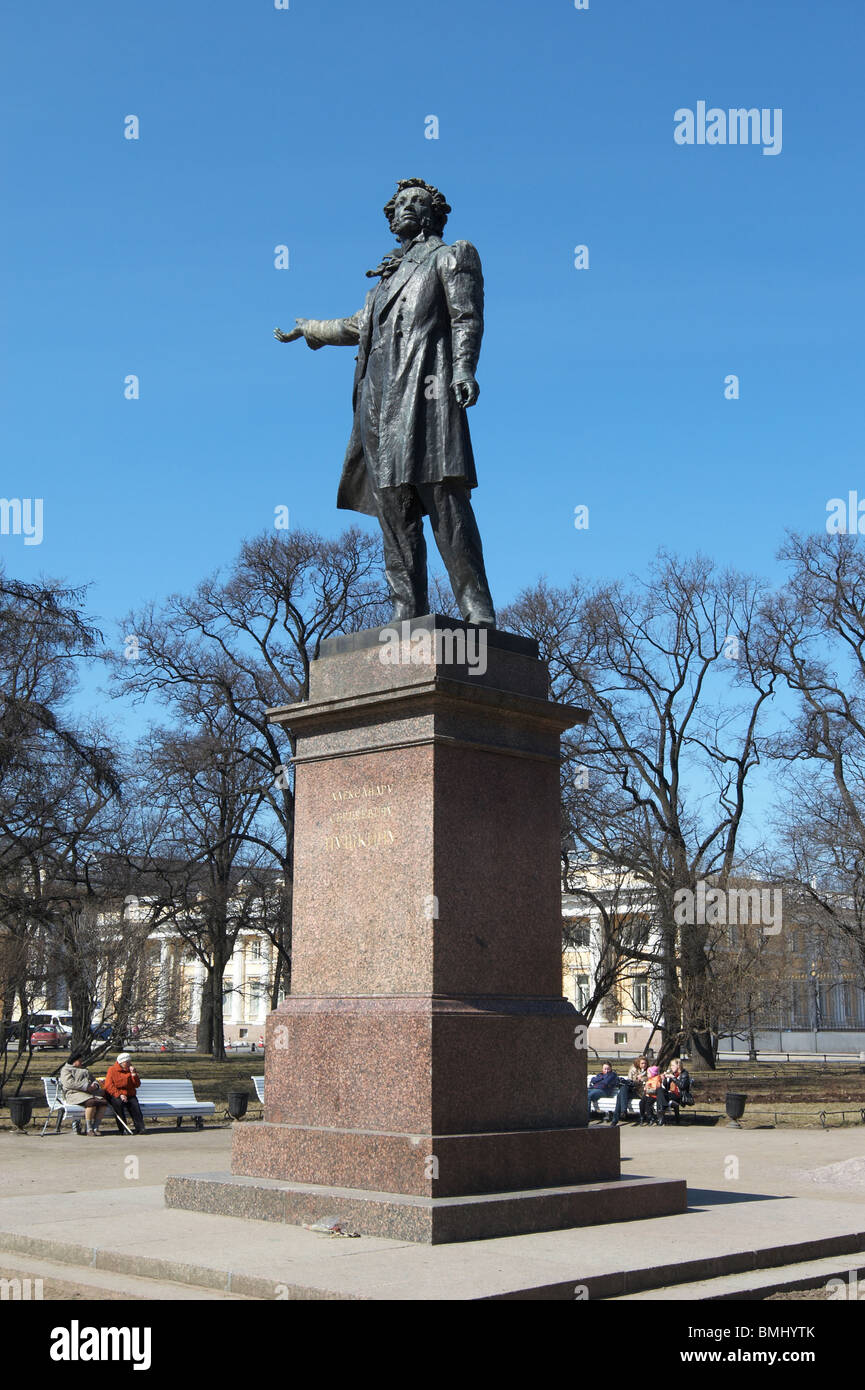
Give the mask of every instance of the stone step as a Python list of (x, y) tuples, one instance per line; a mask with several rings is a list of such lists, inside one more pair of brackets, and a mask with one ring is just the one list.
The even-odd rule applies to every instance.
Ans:
[[(510, 1238), (490, 1246), (485, 1241), (427, 1248), (378, 1239), (341, 1240), (283, 1224), (173, 1211), (162, 1206), (161, 1190), (143, 1193), (144, 1207), (140, 1213), (123, 1206), (126, 1192), (103, 1194), (99, 1231), (79, 1195), (52, 1196), (51, 1226), (58, 1235), (36, 1234), (29, 1213), (23, 1209), (15, 1228), (0, 1231), (0, 1266), (11, 1257), (22, 1262), (21, 1275), (37, 1276), (46, 1264), (67, 1269), (69, 1283), (98, 1279), (107, 1274), (157, 1285), (183, 1286), (173, 1297), (186, 1297), (185, 1289), (265, 1300), (375, 1299), (396, 1297), (410, 1301), (463, 1300), (617, 1300), (624, 1296), (664, 1299), (759, 1297), (785, 1287), (809, 1287), (864, 1267), (865, 1231), (740, 1248), (696, 1235), (688, 1253), (662, 1261), (665, 1241), (661, 1228), (692, 1222), (692, 1215), (629, 1223), (626, 1234), (599, 1269), (598, 1251), (616, 1226)], [(117, 1238), (114, 1206), (127, 1223)]]
[(687, 1207), (686, 1185), (681, 1179), (635, 1178), (561, 1186), (438, 1198), (360, 1190), (217, 1173), (168, 1177), (164, 1197), (168, 1208), (293, 1225), (306, 1225), (337, 1216), (345, 1227), (363, 1234), (432, 1245), (508, 1237), (681, 1214)]
[[(213, 1300), (250, 1301), (245, 1295), (162, 1279), (124, 1274), (95, 1268), (91, 1265), (63, 1263), (35, 1256), (0, 1251), (0, 1279), (22, 1281), (22, 1292), (50, 1301), (94, 1300), (99, 1301), (209, 1301)], [(6, 1294), (14, 1301), (15, 1290)], [(89, 1253), (82, 1249), (82, 1257)]]
[(626, 1301), (761, 1300), (775, 1293), (811, 1289), (824, 1289), (831, 1278), (841, 1280), (843, 1288), (836, 1288), (832, 1298), (838, 1301), (865, 1299), (865, 1251), (846, 1258), (835, 1256), (684, 1283), (663, 1285), (613, 1297), (605, 1301)]

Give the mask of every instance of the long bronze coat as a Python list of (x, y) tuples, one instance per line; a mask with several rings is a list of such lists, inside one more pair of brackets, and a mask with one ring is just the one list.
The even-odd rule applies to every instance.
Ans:
[(465, 409), (456, 402), (452, 382), (475, 375), (483, 330), (483, 279), (478, 251), (465, 240), (447, 246), (438, 236), (428, 235), (411, 245), (394, 273), (369, 292), (362, 310), (347, 319), (305, 321), (304, 335), (309, 346), (359, 345), (353, 392), (354, 421), (337, 496), (337, 507), (376, 515), (361, 442), (360, 407), (375, 318), (384, 313), (380, 352), (384, 354), (377, 457), (368, 461), (379, 486), (430, 483), (459, 478), (471, 489), (478, 485)]

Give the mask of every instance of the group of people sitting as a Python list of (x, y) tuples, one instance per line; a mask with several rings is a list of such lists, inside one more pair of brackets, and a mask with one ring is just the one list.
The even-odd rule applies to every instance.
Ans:
[(113, 1112), (119, 1132), (132, 1125), (135, 1134), (144, 1134), (143, 1114), (135, 1093), (142, 1082), (128, 1052), (121, 1052), (115, 1063), (110, 1066), (102, 1083), (95, 1079), (87, 1068), (83, 1067), (81, 1055), (75, 1055), (62, 1067), (59, 1078), (59, 1086), (66, 1103), (81, 1106), (85, 1113), (85, 1128), (82, 1132), (88, 1135), (101, 1135), (100, 1124), (107, 1108)]
[(601, 1072), (591, 1078), (588, 1091), (589, 1121), (592, 1117), (593, 1102), (602, 1098), (615, 1098), (615, 1107), (609, 1118), (610, 1124), (617, 1125), (627, 1115), (631, 1100), (637, 1099), (639, 1103), (639, 1125), (664, 1125), (668, 1114), (673, 1111), (678, 1119), (679, 1105), (689, 1106), (693, 1104), (690, 1074), (678, 1058), (673, 1059), (663, 1074), (657, 1066), (649, 1066), (646, 1057), (640, 1056), (631, 1066), (626, 1077), (617, 1074), (610, 1063), (604, 1063)]

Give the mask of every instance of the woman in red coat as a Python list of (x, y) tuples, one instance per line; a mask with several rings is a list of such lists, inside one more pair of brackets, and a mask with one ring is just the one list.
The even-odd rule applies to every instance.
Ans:
[(124, 1119), (124, 1108), (133, 1124), (136, 1135), (145, 1133), (142, 1112), (136, 1096), (136, 1092), (141, 1083), (137, 1070), (131, 1065), (130, 1054), (124, 1052), (118, 1055), (117, 1062), (108, 1069), (103, 1088), (115, 1113)]

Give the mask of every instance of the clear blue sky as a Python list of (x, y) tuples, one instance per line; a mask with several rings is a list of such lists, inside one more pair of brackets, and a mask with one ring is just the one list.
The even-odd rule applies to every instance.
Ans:
[[(33, 2), (5, 6), (2, 20), (4, 381), (2, 496), (44, 498), (44, 542), (0, 537), (10, 571), (93, 582), (90, 605), (107, 623), (147, 599), (190, 588), (288, 505), (293, 525), (333, 534), (354, 518), (335, 510), (335, 490), (349, 427), (353, 352), (274, 343), (273, 325), (354, 312), (369, 285), (363, 274), (393, 244), (381, 211), (398, 178), (416, 174), (440, 185), (454, 208), (445, 237), (470, 239), (482, 254), (488, 302), (478, 404), (470, 414), (481, 484), (475, 498), (498, 605), (545, 571), (551, 580), (640, 570), (661, 543), (771, 575), (784, 528), (822, 528), (827, 498), (865, 487), (863, 468), (862, 73), (865, 9), (860, 0), (739, 0), (671, 5), (667, 0), (592, 0), (584, 13), (567, 0), (437, 0), (436, 4), (295, 0), (282, 12), (269, 0), (149, 0), (144, 4)], [(783, 109), (783, 150), (675, 144), (673, 111), (697, 103)], [(590, 505), (590, 530), (573, 529), (574, 506)], [(726, 374), (740, 375), (741, 399), (724, 400)], [(573, 268), (575, 244), (589, 245), (590, 270)], [(274, 269), (274, 246), (289, 245), (291, 269)], [(124, 400), (124, 377), (140, 377), (140, 400)], [(140, 140), (124, 139), (124, 117), (140, 117)], [(439, 140), (425, 139), (426, 116), (439, 117)]]

